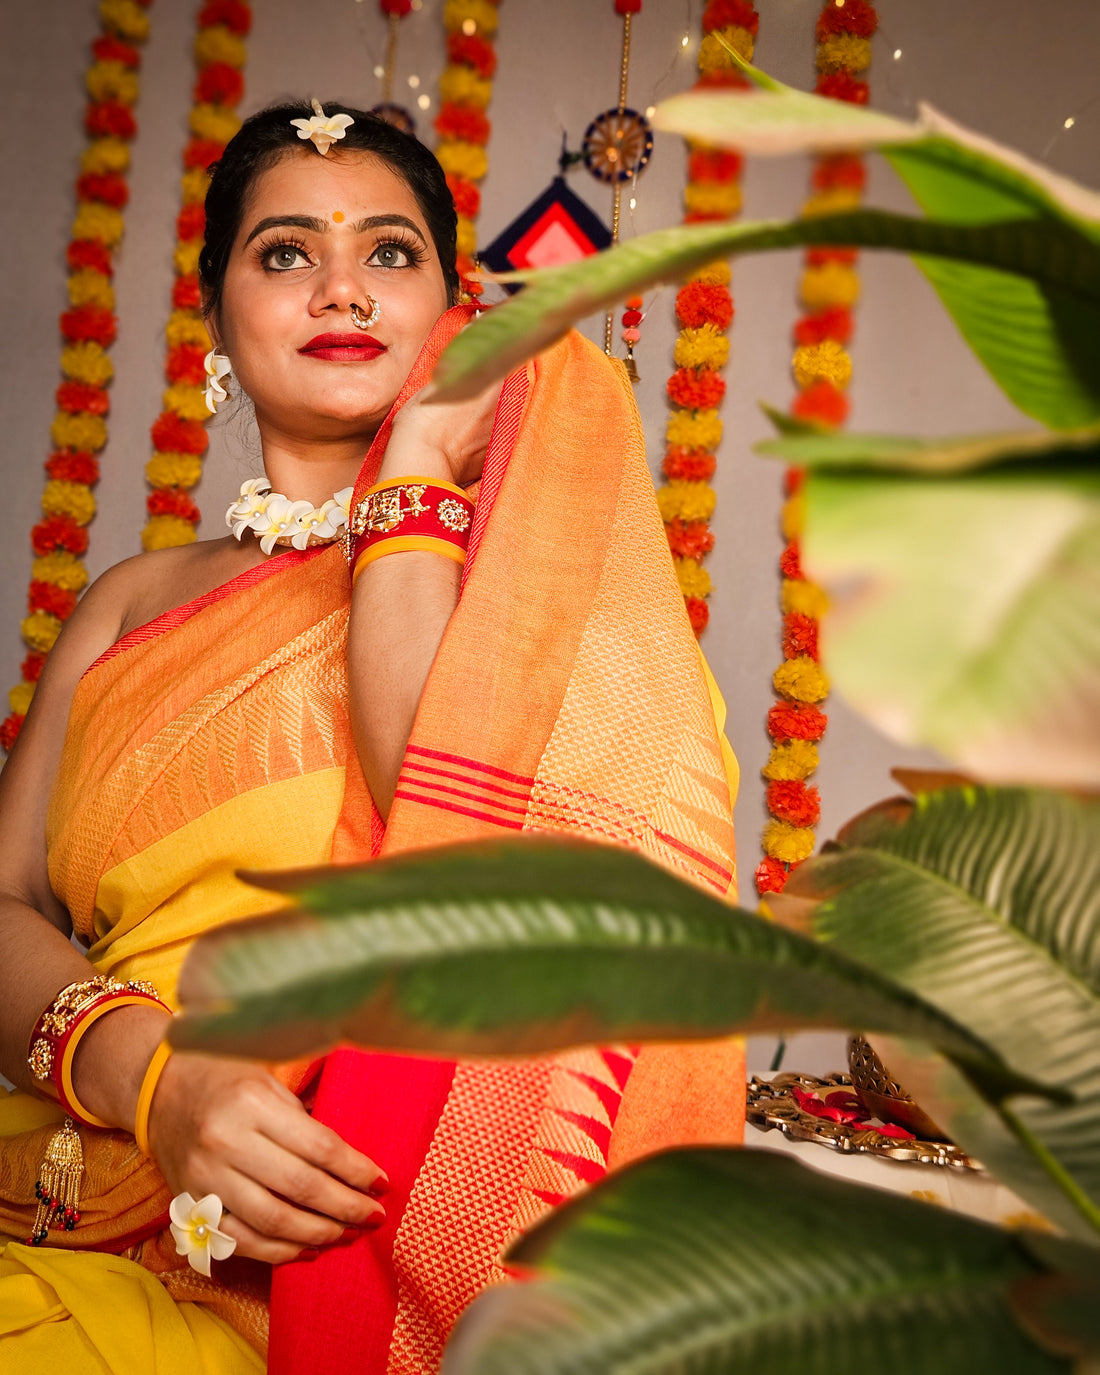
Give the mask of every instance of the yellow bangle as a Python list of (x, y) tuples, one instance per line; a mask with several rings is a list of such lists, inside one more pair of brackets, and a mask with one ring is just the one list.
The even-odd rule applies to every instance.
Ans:
[(466, 558), (466, 550), (448, 541), (428, 535), (411, 535), (407, 536), (392, 536), (368, 547), (357, 557), (352, 573), (353, 586), (361, 571), (371, 563), (387, 555), (407, 551), (421, 551), (437, 553), (464, 566)]
[(172, 1046), (165, 1040), (158, 1045), (145, 1072), (139, 1093), (135, 1115), (134, 1137), (139, 1150), (144, 1157), (152, 1157), (148, 1134), (151, 1108), (156, 1089), (165, 1066), (172, 1053)]
[(85, 1013), (73, 1029), (65, 1045), (58, 1075), (58, 1085), (62, 1104), (68, 1112), (86, 1125), (108, 1129), (115, 1125), (94, 1115), (85, 1108), (75, 1093), (72, 1077), (72, 1070), (77, 1048), (86, 1033), (103, 1015), (126, 1006), (165, 1006), (159, 999), (149, 995), (134, 992), (115, 996), (98, 1004)]

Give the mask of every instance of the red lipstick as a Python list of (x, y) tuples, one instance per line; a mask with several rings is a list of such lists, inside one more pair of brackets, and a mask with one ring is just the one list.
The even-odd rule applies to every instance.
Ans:
[(353, 333), (329, 332), (317, 336), (297, 351), (301, 355), (328, 361), (348, 361), (352, 362), (367, 361), (377, 357), (386, 351), (385, 346), (371, 336), (360, 332)]

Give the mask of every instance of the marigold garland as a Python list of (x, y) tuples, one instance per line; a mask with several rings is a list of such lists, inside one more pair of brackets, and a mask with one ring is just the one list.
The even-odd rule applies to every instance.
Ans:
[(115, 252), (124, 232), (123, 212), (128, 200), (129, 144), (137, 131), (132, 109), (139, 96), (140, 45), (148, 35), (147, 0), (104, 0), (100, 8), (101, 31), (92, 44), (92, 59), (84, 78), (89, 100), (83, 121), (87, 139), (75, 187), (76, 207), (67, 255), (69, 308), (60, 316), (62, 382), (55, 393), (58, 411), (50, 430), (55, 449), (45, 464), (47, 477), (42, 500), (43, 518), (30, 535), (35, 558), (28, 590), (28, 615), (21, 623), (23, 638), (32, 651), (21, 664), (22, 681), (9, 691), (10, 714), (0, 727), (0, 747), (9, 751), (17, 738), (48, 653), (89, 578), (82, 558), (88, 547), (87, 525), (97, 509), (92, 489), (99, 477), (98, 453), (106, 443), (112, 364), (107, 352), (116, 335), (112, 278)]
[(183, 151), (182, 202), (176, 223), (177, 242), (172, 254), (175, 274), (171, 312), (165, 328), (166, 345), (165, 374), (168, 385), (162, 396), (163, 409), (150, 430), (154, 452), (144, 471), (152, 491), (147, 498), (147, 518), (141, 539), (146, 551), (194, 542), (201, 511), (188, 493), (199, 481), (208, 441), (204, 421), (209, 417), (204, 398), (203, 359), (211, 344), (201, 312), (198, 266), (205, 224), (203, 203), (209, 182), (207, 167), (218, 159), (241, 123), (236, 110), (245, 89), (242, 75), (252, 11), (246, 0), (209, 0), (199, 12), (193, 51), (197, 69), (188, 124), (191, 136)]
[[(718, 411), (727, 387), (720, 373), (729, 359), (729, 341), (725, 334), (734, 317), (728, 264), (718, 261), (698, 270), (676, 295), (676, 312), (680, 330), (674, 353), (676, 368), (667, 385), (670, 412), (666, 428), (666, 450), (662, 469), (665, 481), (658, 492), (658, 501), (689, 618), (697, 636), (703, 632), (709, 619), (708, 599), (713, 581), (701, 562), (713, 549), (714, 537), (708, 526), (717, 499), (710, 484), (724, 428)], [(760, 19), (751, 0), (710, 0), (703, 15), (697, 87), (744, 86), (725, 43), (751, 61)], [(684, 194), (685, 223), (727, 219), (740, 212), (742, 159), (736, 152), (689, 142), (686, 186)]]
[(497, 57), (492, 41), (497, 29), (499, 0), (448, 0), (444, 8), (448, 63), (439, 81), (441, 106), (434, 124), (440, 140), (435, 150), (455, 202), (458, 217), (456, 262), (463, 289), (471, 296), (481, 295), (482, 287), (474, 278), (477, 242), (476, 221), (481, 206), (478, 184), (489, 170), (486, 150), (492, 126), (485, 112), (490, 102)]
[[(804, 516), (801, 470), (788, 469), (781, 524), (786, 546), (780, 559), (783, 662), (772, 677), (780, 701), (768, 712), (768, 730), (774, 744), (763, 772), (769, 783), (765, 800), (771, 817), (761, 838), (765, 857), (754, 874), (759, 893), (782, 892), (793, 869), (813, 852), (820, 805), (818, 791), (804, 782), (818, 766), (817, 743), (824, 735), (828, 719), (818, 706), (828, 695), (829, 683), (819, 663), (819, 623), (827, 604), (824, 592), (806, 578), (801, 565), (800, 545)], [(848, 416), (847, 388), (853, 367), (846, 346), (852, 334), (852, 309), (860, 295), (855, 250), (820, 247), (806, 251), (799, 295), (805, 314), (795, 323), (792, 371), (799, 391), (791, 406), (793, 415), (831, 429), (842, 425)], [(869, 89), (860, 77), (870, 63), (870, 41), (878, 22), (870, 0), (828, 0), (816, 22), (818, 94), (865, 105)], [(822, 215), (858, 206), (867, 179), (863, 159), (853, 154), (834, 154), (816, 159), (811, 178), (811, 195), (803, 207), (804, 215)]]

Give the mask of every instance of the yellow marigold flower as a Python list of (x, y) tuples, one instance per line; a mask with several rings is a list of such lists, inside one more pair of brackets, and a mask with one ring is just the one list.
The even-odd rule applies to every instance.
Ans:
[(163, 394), (163, 404), (165, 409), (185, 419), (201, 422), (207, 421), (211, 416), (207, 407), (203, 389), (186, 383), (176, 383), (167, 388)]
[(770, 781), (790, 781), (807, 778), (817, 769), (819, 761), (818, 751), (814, 742), (796, 739), (783, 742), (774, 746), (762, 771), (763, 776)]
[(232, 110), (210, 104), (198, 104), (193, 107), (189, 116), (189, 128), (196, 137), (220, 143), (227, 143), (240, 128), (241, 121)]
[(782, 609), (785, 614), (796, 613), (818, 618), (824, 615), (828, 608), (828, 599), (824, 591), (813, 582), (790, 579), (783, 579), (781, 594)]
[(684, 207), (689, 214), (721, 215), (727, 217), (733, 216), (741, 209), (743, 200), (741, 187), (737, 182), (719, 183), (690, 182), (684, 189)]
[(713, 514), (716, 502), (715, 493), (706, 483), (680, 480), (672, 480), (658, 488), (656, 495), (661, 516), (665, 524), (677, 518), (688, 521), (708, 520)]
[(209, 335), (201, 315), (198, 311), (177, 309), (170, 313), (165, 332), (167, 341), (170, 346), (186, 343), (198, 345), (208, 350), (211, 346)]
[(62, 627), (60, 619), (48, 612), (38, 610), (21, 621), (21, 632), (26, 643), (34, 650), (40, 653), (47, 653), (56, 641)]
[(803, 491), (799, 491), (784, 502), (781, 512), (781, 528), (784, 538), (789, 541), (800, 537), (804, 528), (805, 518), (805, 500)]
[(72, 238), (77, 239), (88, 239), (98, 241), (109, 247), (114, 247), (121, 240), (124, 226), (123, 216), (121, 212), (109, 206), (96, 202), (84, 202), (79, 204), (72, 228)]
[(157, 515), (149, 518), (142, 532), (142, 543), (145, 550), (149, 551), (179, 546), (195, 542), (197, 537), (195, 527), (188, 521), (179, 516), (169, 515)]
[(445, 173), (476, 181), (484, 177), (488, 169), (487, 153), (482, 146), (463, 141), (453, 140), (442, 140), (436, 150), (436, 155)]
[(469, 66), (451, 65), (445, 69), (440, 78), (440, 98), (442, 102), (450, 102), (469, 105), (484, 109), (489, 103), (492, 93), (492, 81), (481, 79)]
[(666, 438), (670, 446), (702, 449), (710, 451), (716, 450), (722, 440), (723, 426), (716, 408), (696, 411), (677, 409), (670, 413), (666, 428)]
[(817, 67), (820, 71), (828, 73), (844, 70), (854, 73), (863, 72), (871, 63), (871, 44), (869, 39), (850, 34), (839, 33), (830, 35), (818, 44), (816, 58)]
[(784, 863), (793, 864), (808, 858), (813, 852), (815, 840), (814, 831), (810, 828), (799, 828), (786, 821), (773, 820), (765, 827), (762, 838), (763, 848), (766, 854)]
[(791, 660), (786, 661), (773, 673), (773, 683), (777, 692), (795, 701), (815, 703), (825, 700), (829, 691), (829, 681), (819, 665), (806, 654)]
[(36, 683), (23, 681), (12, 688), (8, 694), (11, 711), (15, 714), (22, 716), (26, 714), (34, 695)]
[(177, 487), (190, 488), (196, 485), (202, 474), (202, 461), (199, 456), (172, 452), (156, 452), (145, 466), (145, 476), (150, 485), (157, 488)]
[(178, 242), (173, 251), (173, 263), (177, 275), (190, 275), (197, 272), (202, 245), (202, 239), (196, 239)]
[(42, 497), (42, 508), (45, 515), (69, 515), (80, 525), (87, 525), (97, 511), (95, 499), (90, 489), (84, 484), (58, 480), (49, 480), (45, 485)]
[(807, 309), (812, 311), (821, 310), (831, 306), (851, 308), (859, 298), (860, 286), (858, 275), (854, 269), (838, 262), (827, 262), (821, 266), (809, 267), (803, 272), (800, 283), (800, 299)]
[(804, 217), (810, 218), (818, 216), (838, 213), (856, 208), (861, 204), (861, 193), (857, 188), (838, 187), (817, 192), (803, 203), (801, 212)]
[(81, 171), (87, 173), (126, 173), (130, 164), (130, 150), (127, 142), (118, 138), (106, 137), (93, 140), (86, 146), (81, 158)]
[(689, 280), (706, 284), (721, 285), (728, 285), (732, 275), (729, 263), (724, 260), (717, 260), (699, 267), (691, 276)]
[(114, 61), (95, 62), (88, 70), (86, 76), (86, 88), (93, 101), (100, 102), (112, 99), (121, 104), (129, 106), (136, 102), (138, 94), (138, 78), (136, 73), (120, 62)]
[(99, 272), (92, 270), (79, 270), (68, 277), (68, 293), (70, 302), (73, 307), (89, 304), (103, 307), (110, 310), (114, 309), (115, 297), (111, 280)]
[(731, 70), (735, 68), (735, 64), (729, 52), (720, 39), (724, 39), (744, 60), (751, 62), (753, 54), (753, 37), (747, 30), (739, 26), (730, 26), (707, 35), (702, 41), (698, 56), (698, 69), (704, 73)]
[(196, 61), (199, 66), (204, 66), (214, 63), (224, 63), (236, 68), (244, 67), (247, 52), (244, 40), (236, 36), (224, 25), (215, 25), (204, 29), (197, 34), (193, 49)]
[(704, 598), (710, 595), (713, 585), (708, 572), (696, 560), (688, 558), (675, 558), (674, 564), (681, 592), (686, 597)]
[(113, 376), (113, 364), (106, 350), (100, 344), (88, 341), (69, 345), (64, 348), (61, 355), (61, 369), (65, 376), (73, 380), (87, 383), (96, 386), (105, 386)]
[(674, 356), (677, 367), (688, 368), (710, 367), (716, 369), (723, 368), (728, 360), (730, 345), (729, 339), (713, 324), (706, 323), (697, 328), (686, 328), (681, 331), (676, 342)]
[(142, 43), (148, 36), (150, 20), (146, 12), (135, 0), (101, 0), (100, 9), (100, 18), (104, 25), (115, 32), (118, 36), (132, 43)]
[(839, 389), (846, 388), (851, 378), (852, 366), (850, 356), (837, 340), (827, 339), (818, 344), (799, 346), (794, 353), (792, 364), (795, 379), (801, 390), (809, 387), (814, 381), (825, 379)]
[(37, 581), (49, 582), (68, 591), (79, 592), (87, 584), (88, 576), (87, 569), (83, 562), (70, 552), (62, 550), (57, 550), (35, 559), (32, 566), (32, 578)]
[(471, 257), (476, 254), (477, 246), (477, 233), (475, 223), (466, 216), (458, 215), (457, 220), (457, 235), (456, 244), (458, 253)]
[(444, 24), (448, 33), (462, 33), (467, 21), (473, 21), (478, 35), (482, 37), (491, 37), (497, 31), (498, 19), (496, 6), (486, 0), (448, 0), (444, 9)]
[(107, 427), (104, 418), (83, 412), (58, 412), (51, 427), (51, 436), (56, 447), (84, 451), (97, 451), (105, 445), (107, 437)]
[(193, 167), (186, 170), (181, 178), (181, 191), (183, 201), (188, 204), (203, 203), (210, 182), (209, 175), (203, 167)]

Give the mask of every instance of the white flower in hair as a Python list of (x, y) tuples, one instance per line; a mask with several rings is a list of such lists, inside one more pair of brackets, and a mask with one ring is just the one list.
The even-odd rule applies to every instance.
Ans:
[(342, 113), (327, 118), (319, 101), (312, 98), (311, 103), (314, 113), (310, 118), (293, 119), (289, 122), (298, 129), (298, 137), (303, 140), (312, 140), (320, 154), (325, 155), (332, 143), (345, 137), (346, 129), (355, 122), (352, 117)]

